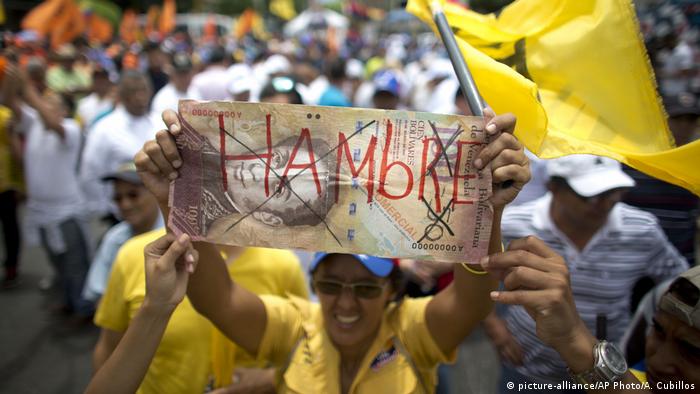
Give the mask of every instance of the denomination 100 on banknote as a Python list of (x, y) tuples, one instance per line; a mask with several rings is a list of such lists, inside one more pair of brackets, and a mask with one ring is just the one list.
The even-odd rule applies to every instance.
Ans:
[(482, 118), (414, 112), (258, 103), (222, 102), (202, 102), (182, 99), (178, 107), (183, 132), (175, 138), (183, 161), (179, 176), (171, 185), (169, 226), (178, 233), (185, 232), (195, 239), (220, 244), (287, 248), (459, 262), (475, 262), (487, 253), (492, 220), (490, 171), (476, 171), (471, 164), (486, 142)]

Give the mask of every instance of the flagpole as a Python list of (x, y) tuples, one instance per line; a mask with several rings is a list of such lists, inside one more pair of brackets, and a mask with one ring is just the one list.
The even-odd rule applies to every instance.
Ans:
[(467, 64), (458, 46), (439, 1), (433, 1), (431, 7), (433, 14), (434, 20), (449, 56), (457, 77), (459, 84), (471, 111), (473, 116), (483, 116), (483, 112), (484, 104)]

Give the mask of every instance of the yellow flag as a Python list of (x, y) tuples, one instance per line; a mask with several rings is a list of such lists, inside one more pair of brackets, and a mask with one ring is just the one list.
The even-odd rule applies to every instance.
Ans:
[[(497, 97), (481, 79), (497, 79), (494, 83), (506, 84), (513, 93), (525, 88), (515, 73), (537, 85), (526, 88), (537, 90), (547, 118), (545, 130), (518, 127), (516, 134), (532, 152), (543, 158), (552, 158), (572, 154), (587, 153), (611, 157), (653, 176), (686, 188), (700, 196), (700, 141), (675, 149), (657, 93), (653, 74), (641, 39), (633, 8), (629, 0), (518, 0), (502, 10), (498, 16), (478, 14), (457, 5), (440, 1), (485, 100), (498, 112), (514, 112), (520, 120), (521, 113), (532, 109), (517, 107), (523, 103), (511, 100), (509, 96)], [(493, 58), (509, 66), (509, 73), (479, 75), (475, 71), (481, 64), (465, 47)], [(428, 0), (409, 0), (407, 9), (432, 25), (432, 18)]]
[(271, 0), (269, 5), (269, 9), (271, 13), (285, 20), (289, 20), (293, 18), (297, 15), (294, 5), (294, 0)]

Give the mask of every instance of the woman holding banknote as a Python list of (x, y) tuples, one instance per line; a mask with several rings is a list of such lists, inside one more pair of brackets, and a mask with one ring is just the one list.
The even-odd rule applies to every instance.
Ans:
[[(312, 285), (321, 303), (313, 304), (305, 300), (255, 295), (231, 280), (222, 257), (213, 244), (195, 243), (201, 263), (190, 279), (187, 294), (195, 308), (214, 323), (229, 338), (252, 354), (276, 367), (278, 392), (287, 393), (367, 393), (379, 390), (400, 393), (432, 393), (435, 389), (437, 364), (454, 360), (456, 348), (470, 332), (491, 310), (490, 292), (496, 289), (497, 281), (478, 267), (455, 264), (453, 284), (435, 296), (417, 299), (396, 299), (398, 269), (390, 260), (363, 255), (335, 254), (318, 254), (312, 265)], [(489, 254), (501, 252), (500, 219), (505, 205), (514, 199), (530, 176), (527, 159), (519, 141), (512, 135), (516, 119), (511, 115), (496, 116), (488, 109), (486, 131), (494, 137), (473, 162), (477, 168), (491, 171), (494, 184), (492, 201), (494, 212)], [(177, 172), (182, 163), (173, 138), (181, 131), (176, 114), (167, 110), (162, 116), (169, 129), (159, 131), (155, 140), (146, 143), (135, 159), (145, 184), (158, 198), (163, 212), (167, 216), (169, 176)]]

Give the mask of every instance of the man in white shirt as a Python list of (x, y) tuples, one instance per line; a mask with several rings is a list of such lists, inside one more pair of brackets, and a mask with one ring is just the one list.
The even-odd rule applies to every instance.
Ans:
[(77, 109), (78, 118), (81, 123), (84, 130), (88, 130), (91, 127), (98, 116), (113, 108), (114, 104), (114, 100), (113, 89), (114, 85), (110, 79), (109, 72), (102, 67), (96, 66), (92, 73), (92, 88), (93, 92), (78, 102)]
[(84, 202), (75, 169), (81, 147), (81, 133), (77, 122), (66, 117), (68, 111), (60, 95), (52, 94), (43, 98), (47, 107), (64, 117), (61, 130), (51, 130), (45, 126), (36, 110), (25, 104), (22, 105), (17, 128), (25, 137), (24, 168), (27, 193), (27, 201), (25, 219), (26, 232), (29, 244), (41, 243), (56, 271), (63, 299), (59, 305), (64, 312), (74, 314), (76, 322), (87, 323), (94, 312), (94, 305), (80, 296), (89, 266), (90, 244), (85, 227)]
[(101, 182), (101, 178), (115, 171), (120, 164), (133, 159), (134, 154), (140, 150), (144, 143), (154, 137), (156, 131), (164, 126), (158, 114), (150, 112), (149, 104), (152, 94), (150, 83), (146, 76), (136, 71), (128, 70), (123, 73), (118, 88), (119, 104), (114, 111), (97, 122), (87, 137), (83, 153), (80, 171), (80, 179), (88, 201), (90, 212), (99, 215), (104, 215), (117, 212), (111, 198), (112, 194), (111, 185), (106, 185)]
[(184, 53), (178, 53), (173, 56), (172, 66), (172, 71), (169, 83), (157, 92), (152, 103), (152, 111), (156, 114), (161, 114), (164, 110), (169, 109), (176, 111), (178, 110), (178, 101), (182, 99), (187, 99), (200, 100), (202, 99), (197, 90), (193, 88), (191, 84), (193, 77), (193, 68), (192, 63), (188, 55)]

